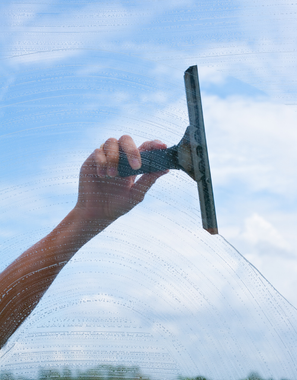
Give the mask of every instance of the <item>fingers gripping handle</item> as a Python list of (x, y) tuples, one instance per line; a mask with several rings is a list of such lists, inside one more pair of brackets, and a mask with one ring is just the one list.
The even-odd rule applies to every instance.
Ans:
[(148, 151), (141, 152), (141, 159), (142, 165), (140, 169), (136, 170), (132, 169), (128, 161), (126, 154), (122, 151), (120, 151), (120, 155), (118, 168), (118, 172), (120, 177), (125, 177), (147, 173), (150, 173), (162, 171), (169, 169), (179, 169), (181, 168), (178, 163), (178, 159), (177, 146), (173, 146), (172, 148)]

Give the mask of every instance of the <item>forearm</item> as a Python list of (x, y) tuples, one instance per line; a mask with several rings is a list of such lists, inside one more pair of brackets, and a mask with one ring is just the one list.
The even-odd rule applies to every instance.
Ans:
[(75, 207), (58, 226), (48, 235), (26, 251), (16, 260), (0, 274), (0, 349), (12, 334), (33, 310), (61, 270), (64, 266), (83, 245), (109, 225), (111, 221), (100, 220), (94, 221), (90, 221), (84, 218), (81, 211)]
[(56, 277), (64, 266), (83, 245), (122, 215), (126, 213), (143, 200), (145, 194), (154, 183), (164, 172), (145, 174), (135, 183), (135, 177), (121, 178), (116, 175), (116, 169), (118, 164), (120, 148), (124, 151), (132, 168), (136, 169), (141, 166), (141, 160), (140, 151), (146, 151), (154, 149), (165, 149), (166, 145), (158, 141), (146, 142), (138, 149), (130, 136), (122, 136), (119, 141), (112, 138), (107, 140), (100, 148), (95, 150), (86, 160), (81, 167), (79, 181), (79, 191), (77, 205), (55, 229), (43, 239), (25, 252), (0, 274), (0, 349), (13, 333), (33, 310)]

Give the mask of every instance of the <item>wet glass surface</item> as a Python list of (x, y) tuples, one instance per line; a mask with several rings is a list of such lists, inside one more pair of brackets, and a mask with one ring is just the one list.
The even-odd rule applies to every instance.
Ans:
[[(294, 233), (288, 238), (276, 221), (273, 230), (262, 211), (282, 197), (285, 187), (287, 196), (274, 207), (289, 211), (277, 220), (290, 220), (288, 231), (293, 231), (296, 180), (287, 174), (296, 157), (289, 149), (272, 171), (270, 167), (267, 146), (292, 147), (297, 137), (289, 123), (295, 116), (294, 107), (284, 108), (283, 103), (295, 104), (296, 95), (295, 83), (288, 74), (295, 68), (294, 35), (290, 28), (295, 19), (295, 5), (220, 1), (120, 2), (77, 1), (70, 4), (58, 2), (17, 1), (2, 5), (1, 92), (1, 272), (22, 253), (46, 235), (60, 222), (76, 203), (79, 171), (84, 160), (109, 137), (132, 136), (138, 145), (147, 140), (158, 139), (171, 146), (179, 142), (189, 124), (182, 72), (198, 62), (216, 200), (222, 235), (212, 236), (202, 229), (197, 187), (194, 181), (182, 171), (172, 171), (158, 180), (141, 204), (109, 226), (80, 249), (60, 273), (35, 309), (0, 351), (0, 371), (30, 378), (37, 375), (40, 368), (62, 370), (66, 367), (75, 373), (104, 365), (103, 372), (122, 365), (130, 368), (120, 376), (140, 378), (137, 370), (153, 379), (175, 379), (179, 376), (205, 376), (212, 379), (240, 379), (255, 370), (264, 377), (295, 379), (297, 373), (296, 352), (297, 311), (256, 268), (262, 269), (268, 261), (285, 262), (289, 272), (280, 271), (280, 282), (289, 282), (286, 289), (294, 286)], [(228, 145), (228, 113), (241, 120), (232, 144)], [(263, 129), (257, 129), (256, 115), (263, 112), (275, 119)], [(282, 127), (288, 139), (281, 141), (274, 123), (278, 114), (288, 121)], [(244, 197), (248, 193), (259, 196), (254, 201), (263, 204), (261, 217)], [(223, 237), (225, 230), (237, 245), (251, 250), (244, 257)], [(237, 221), (245, 215), (246, 229), (236, 233)], [(282, 173), (282, 181), (275, 182), (275, 169)], [(262, 145), (256, 144), (249, 135), (258, 135)], [(267, 274), (276, 279), (278, 266)], [(267, 69), (275, 57), (274, 73)], [(294, 304), (295, 297), (288, 290), (288, 297)], [(277, 37), (272, 25), (282, 31)], [(248, 207), (253, 214), (244, 213)]]

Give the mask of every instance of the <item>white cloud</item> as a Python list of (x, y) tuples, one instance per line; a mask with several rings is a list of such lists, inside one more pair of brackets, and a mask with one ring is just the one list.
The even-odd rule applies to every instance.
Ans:
[(283, 0), (276, 2), (272, 2), (269, 0), (259, 2), (239, 0), (236, 16), (240, 33), (240, 37), (235, 41), (226, 46), (224, 50), (227, 55), (229, 49), (229, 59), (225, 59), (227, 64), (223, 69), (249, 83), (253, 84), (267, 92), (272, 97), (277, 98), (279, 102), (296, 104), (296, 84), (292, 79), (294, 75), (297, 62), (297, 57), (295, 49), (297, 39), (297, 35), (295, 26), (297, 18), (296, 8), (296, 4)]
[[(294, 5), (281, 2), (275, 4), (240, 1), (217, 13), (209, 6), (199, 5), (192, 1), (184, 1), (164, 1), (156, 3), (142, 2), (132, 6), (124, 2), (92, 4), (78, 8), (72, 7), (62, 7), (57, 3), (42, 5), (33, 4), (24, 6), (17, 10), (15, 5), (9, 5), (3, 11), (7, 18), (6, 28), (10, 43), (6, 44), (9, 54), (15, 55), (22, 54), (24, 60), (37, 61), (41, 59), (52, 60), (61, 60), (73, 55), (82, 54), (89, 49), (101, 49), (120, 53), (137, 55), (149, 60), (162, 61), (170, 66), (185, 68), (189, 64), (197, 63), (214, 72), (217, 68), (266, 90), (275, 96), (281, 96), (281, 101), (293, 101), (295, 88), (292, 80), (296, 58), (294, 48), (297, 37), (294, 26), (296, 18)], [(207, 27), (210, 19), (214, 27), (207, 33), (197, 34), (203, 24)], [(221, 19), (229, 16), (232, 22), (221, 24)], [(173, 36), (178, 36), (179, 43), (175, 45)], [(221, 74), (216, 74), (213, 79), (221, 80)], [(51, 53), (40, 54), (43, 50)], [(176, 34), (175, 27), (180, 33)], [(206, 14), (208, 21), (204, 20)]]
[(214, 174), (215, 181), (218, 185), (230, 183), (236, 179), (247, 185), (251, 191), (267, 191), (275, 194), (279, 193), (286, 197), (294, 197), (297, 192), (297, 182), (293, 174), (297, 155), (295, 147), (297, 142), (297, 132), (295, 127), (296, 111), (291, 107), (264, 101), (237, 97), (223, 99), (207, 96), (203, 96), (204, 111), (207, 128), (207, 133), (209, 137), (210, 153)]
[(259, 215), (254, 214), (245, 220), (245, 228), (242, 234), (242, 238), (246, 240), (250, 244), (254, 245), (258, 243), (265, 242), (270, 244), (278, 248), (286, 250), (291, 250), (289, 243), (283, 238), (277, 229), (272, 226), (272, 224), (267, 221)]
[(222, 99), (205, 95), (203, 99), (207, 131), (209, 152), (211, 159), (212, 175), (217, 204), (219, 230), (247, 259), (251, 261), (276, 288), (295, 305), (297, 305), (295, 286), (297, 255), (296, 247), (297, 243), (295, 229), (297, 222), (297, 213), (296, 202), (297, 186), (295, 165), (297, 158), (296, 145), (297, 141), (296, 120), (296, 111), (291, 107), (261, 100), (239, 97)]
[(5, 44), (5, 48), (2, 53), (6, 56), (15, 57), (11, 63), (15, 65), (21, 62), (35, 63), (43, 59), (49, 62), (60, 61), (73, 56), (85, 54), (87, 50), (102, 50), (119, 53), (133, 38), (138, 32), (142, 33), (145, 26), (153, 24), (155, 19), (173, 10), (192, 5), (193, 0), (159, 1), (152, 7), (150, 3), (144, 2), (133, 4), (117, 1), (113, 3), (107, 2), (77, 6), (73, 6), (69, 3), (67, 7), (55, 2), (39, 5), (33, 4), (18, 8), (14, 5), (9, 5), (3, 10), (6, 17), (5, 23), (6, 31), (10, 38)]

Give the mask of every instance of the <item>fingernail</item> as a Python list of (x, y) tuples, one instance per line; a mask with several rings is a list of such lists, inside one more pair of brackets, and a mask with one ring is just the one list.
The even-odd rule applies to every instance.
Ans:
[(135, 158), (132, 158), (131, 161), (130, 166), (131, 164), (131, 167), (135, 170), (139, 169), (141, 167), (141, 163), (139, 159)]
[(110, 167), (109, 169), (108, 167), (107, 174), (107, 175), (111, 177), (115, 177), (117, 174), (117, 169), (114, 167)]
[(159, 140), (155, 139), (154, 142), (156, 142), (162, 144), (164, 144)]

